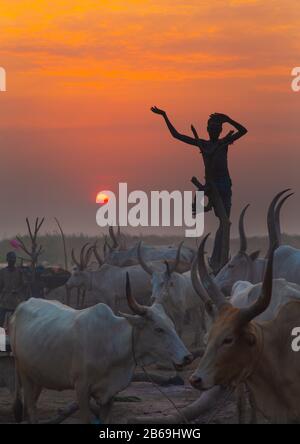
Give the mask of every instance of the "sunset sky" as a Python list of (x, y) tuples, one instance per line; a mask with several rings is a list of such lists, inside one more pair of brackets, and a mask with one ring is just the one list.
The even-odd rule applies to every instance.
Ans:
[[(150, 106), (156, 105), (166, 110), (171, 120), (179, 131), (189, 135), (192, 122), (202, 137), (206, 137), (206, 121), (211, 112), (223, 112), (245, 125), (250, 133), (230, 148), (229, 159), (233, 182), (233, 234), (236, 234), (236, 217), (244, 203), (252, 203), (246, 228), (250, 234), (265, 232), (266, 206), (276, 192), (288, 186), (297, 192), (284, 209), (283, 229), (291, 233), (300, 232), (300, 128), (299, 124), (300, 94), (291, 91), (291, 69), (300, 65), (300, 3), (294, 0), (162, 0), (156, 1), (53, 0), (49, 1), (1, 0), (0, 66), (5, 68), (7, 75), (7, 92), (0, 93), (0, 200), (1, 204), (0, 237), (9, 236), (25, 231), (24, 217), (46, 216), (49, 230), (54, 229), (53, 216), (57, 216), (68, 233), (97, 233), (95, 196), (102, 189), (116, 190), (118, 182), (128, 182), (129, 189), (154, 190), (193, 190), (189, 179), (194, 175), (203, 178), (203, 165), (198, 150), (172, 139), (161, 118), (150, 112)], [(207, 230), (211, 223), (208, 217)]]

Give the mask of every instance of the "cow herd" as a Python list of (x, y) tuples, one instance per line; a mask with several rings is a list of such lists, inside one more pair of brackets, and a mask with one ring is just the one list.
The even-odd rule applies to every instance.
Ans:
[[(115, 395), (126, 388), (132, 381), (136, 367), (163, 362), (178, 370), (190, 364), (196, 356), (187, 349), (195, 346), (203, 352), (197, 367), (190, 371), (189, 383), (197, 390), (216, 393), (216, 387), (226, 386), (241, 394), (240, 388), (244, 386), (243, 403), (247, 392), (253, 410), (260, 412), (270, 422), (296, 422), (300, 420), (299, 393), (300, 357), (291, 347), (293, 329), (300, 325), (300, 250), (287, 245), (281, 245), (280, 212), (283, 204), (291, 194), (286, 189), (276, 195), (269, 207), (267, 219), (269, 238), (269, 248), (264, 258), (259, 257), (259, 252), (248, 252), (244, 223), (247, 207), (243, 209), (239, 221), (240, 249), (214, 277), (204, 253), (208, 235), (202, 239), (197, 252), (181, 243), (178, 247), (144, 245), (141, 241), (129, 249), (122, 234), (110, 228), (111, 245), (106, 241), (103, 256), (99, 252), (96, 244), (83, 246), (78, 260), (72, 250), (74, 268), (66, 286), (69, 292), (75, 288), (93, 296), (93, 304), (75, 309), (56, 301), (32, 298), (19, 305), (11, 319), (9, 331), (16, 371), (14, 412), (17, 419), (21, 420), (24, 414), (31, 423), (38, 423), (37, 403), (42, 389), (61, 390), (71, 389), (75, 391), (82, 423), (90, 423), (95, 420), (90, 401), (98, 405), (101, 422), (109, 423)], [(187, 322), (193, 333), (193, 345), (182, 342)], [(89, 265), (92, 255), (97, 260), (97, 269), (90, 269)]]

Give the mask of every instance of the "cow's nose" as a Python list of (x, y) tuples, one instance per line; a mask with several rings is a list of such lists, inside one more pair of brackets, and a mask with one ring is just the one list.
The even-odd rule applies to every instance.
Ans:
[(186, 355), (183, 360), (184, 365), (187, 365), (191, 363), (192, 361), (193, 363), (194, 358), (193, 354), (190, 353)]
[(202, 385), (202, 378), (200, 376), (193, 374), (189, 379), (190, 384), (195, 388), (197, 389), (201, 389)]

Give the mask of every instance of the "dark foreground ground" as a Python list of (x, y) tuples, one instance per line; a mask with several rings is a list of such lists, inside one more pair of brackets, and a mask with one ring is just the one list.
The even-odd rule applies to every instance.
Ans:
[[(137, 417), (162, 416), (169, 415), (175, 412), (173, 405), (162, 394), (156, 387), (149, 383), (140, 382), (134, 383), (119, 395), (126, 397), (136, 397), (140, 400), (137, 402), (116, 402), (113, 407), (112, 420), (113, 423), (124, 424), (132, 417)], [(38, 404), (39, 416), (41, 420), (45, 420), (56, 415), (58, 410), (64, 408), (75, 400), (75, 396), (73, 391), (66, 391), (61, 393), (45, 390), (42, 394)], [(199, 392), (195, 390), (187, 383), (183, 386), (176, 386), (162, 387), (161, 389), (175, 404), (178, 409), (182, 408), (194, 401), (199, 397)], [(205, 417), (199, 418), (199, 422), (221, 423), (236, 423), (236, 417), (235, 406), (232, 401), (228, 401), (215, 416), (213, 412)], [(6, 389), (0, 389), (0, 423), (13, 423), (14, 419), (11, 409), (12, 399), (9, 393)], [(74, 423), (81, 423), (77, 412), (63, 422), (69, 424)], [(185, 380), (190, 372), (185, 372)]]
[[(198, 399), (201, 393), (190, 386), (188, 379), (194, 369), (198, 364), (199, 358), (187, 369), (179, 374), (185, 380), (185, 385), (177, 386), (160, 387), (159, 390), (154, 384), (143, 382), (134, 382), (118, 396), (125, 399), (121, 402), (115, 402), (112, 411), (112, 423), (119, 424), (131, 423), (131, 418), (137, 417), (146, 419), (153, 416), (160, 417), (176, 414), (176, 410), (169, 400), (163, 394), (167, 395), (179, 410), (190, 404)], [(46, 420), (55, 416), (60, 409), (64, 409), (69, 404), (75, 401), (75, 395), (74, 391), (57, 392), (46, 390), (41, 395), (38, 405), (39, 416), (40, 420)], [(230, 397), (217, 403), (214, 408), (205, 414), (191, 422), (194, 423), (204, 423), (216, 424), (220, 423), (231, 424), (238, 424), (236, 403), (233, 396)], [(11, 409), (12, 403), (12, 399), (8, 391), (4, 388), (0, 388), (0, 423), (13, 423), (14, 419)], [(65, 420), (63, 423), (70, 424), (80, 423), (80, 418), (77, 412)], [(155, 368), (150, 371), (166, 376), (173, 376), (172, 372)], [(262, 417), (258, 417), (258, 423), (266, 423)], [(249, 420), (251, 410), (247, 409), (247, 423)], [(132, 397), (137, 398), (133, 402)], [(130, 403), (128, 397), (132, 398)]]

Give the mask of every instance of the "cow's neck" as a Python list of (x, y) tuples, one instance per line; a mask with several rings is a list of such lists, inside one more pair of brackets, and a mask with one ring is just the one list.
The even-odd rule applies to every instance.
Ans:
[[(259, 345), (257, 349), (258, 357), (246, 382), (253, 395), (257, 409), (267, 418), (273, 422), (286, 422), (288, 419), (288, 408), (282, 387), (282, 379), (281, 364), (274, 359), (274, 333), (272, 323), (253, 323), (255, 327), (256, 331), (263, 343)], [(277, 409), (280, 404), (280, 410)]]
[(93, 276), (95, 272), (91, 271), (85, 271), (85, 289), (88, 291), (92, 291), (93, 289)]
[(145, 343), (143, 346), (143, 332), (139, 329), (135, 327), (130, 326), (131, 328), (131, 353), (133, 361), (135, 366), (140, 366), (149, 365), (155, 362), (149, 355), (149, 354), (145, 348)]
[(266, 259), (262, 258), (259, 258), (255, 260), (253, 264), (252, 276), (252, 280), (249, 282), (252, 282), (254, 284), (259, 283), (263, 281), (264, 274), (266, 266)]
[(118, 338), (117, 344), (118, 342), (117, 353), (112, 354), (112, 364), (104, 375), (101, 372), (93, 388), (93, 392), (98, 393), (102, 403), (105, 404), (111, 400), (117, 393), (125, 389), (131, 383), (136, 365), (135, 362), (132, 351), (132, 327), (126, 319), (119, 318), (119, 325), (117, 330)]
[(95, 289), (94, 277), (99, 273), (95, 271), (85, 271), (85, 288), (87, 291), (91, 291)]

